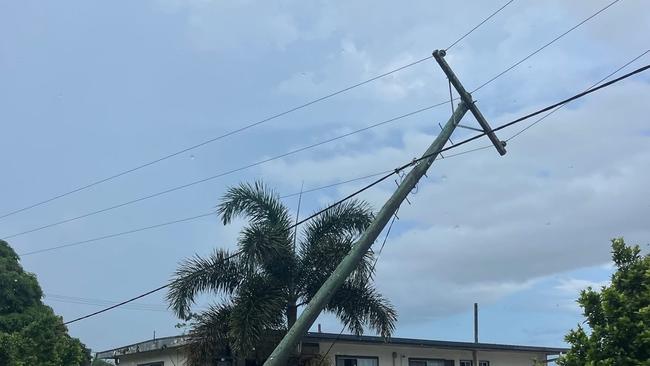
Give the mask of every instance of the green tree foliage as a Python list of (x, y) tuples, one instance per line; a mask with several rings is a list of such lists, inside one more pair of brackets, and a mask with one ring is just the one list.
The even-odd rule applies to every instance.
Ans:
[[(253, 354), (256, 359), (264, 358), (266, 350), (270, 351), (277, 340), (269, 334), (281, 334), (295, 322), (298, 308), (308, 303), (372, 220), (372, 214), (367, 204), (359, 201), (348, 201), (318, 216), (304, 225), (297, 232), (291, 229), (293, 221), (289, 212), (277, 195), (260, 182), (253, 184), (244, 184), (229, 189), (218, 206), (218, 211), (224, 224), (229, 224), (235, 217), (245, 217), (249, 222), (242, 230), (237, 244), (242, 255), (229, 259), (234, 252), (218, 248), (208, 257), (194, 257), (182, 263), (176, 273), (167, 296), (170, 306), (182, 320), (191, 317), (190, 344), (188, 353), (190, 365), (198, 365), (209, 361), (222, 352), (234, 352), (245, 357)], [(371, 280), (373, 255), (369, 252), (356, 270), (332, 298), (325, 310), (334, 314), (354, 333), (362, 334), (365, 326), (387, 338), (395, 328), (396, 313), (393, 307), (375, 288)], [(215, 293), (222, 300), (203, 311), (191, 316), (191, 306), (200, 293)]]
[(588, 329), (579, 326), (566, 336), (566, 340), (571, 346), (570, 351), (560, 359), (559, 364), (565, 366), (624, 366), (633, 365), (650, 366), (650, 255), (642, 256), (638, 246), (627, 246), (622, 238), (612, 239), (613, 260), (617, 270), (612, 276), (611, 285), (604, 287), (598, 292), (590, 288), (583, 290), (578, 301), (583, 309)]
[(25, 272), (19, 263), (19, 257), (7, 242), (0, 240), (0, 365), (16, 366), (39, 365), (47, 366), (74, 365), (83, 365), (90, 362), (85, 347), (78, 339), (70, 337), (60, 317), (56, 316), (50, 307), (43, 304), (41, 300), (43, 294), (36, 278), (33, 274)]

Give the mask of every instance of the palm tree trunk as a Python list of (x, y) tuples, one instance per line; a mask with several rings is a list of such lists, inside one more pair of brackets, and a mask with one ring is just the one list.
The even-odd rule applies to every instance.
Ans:
[(297, 301), (293, 300), (287, 305), (286, 314), (288, 322), (288, 328), (286, 329), (290, 329), (296, 321), (297, 317), (297, 307), (296, 302)]

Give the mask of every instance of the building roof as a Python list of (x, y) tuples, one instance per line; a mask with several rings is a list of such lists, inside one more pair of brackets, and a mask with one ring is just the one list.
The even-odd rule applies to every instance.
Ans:
[[(501, 344), (448, 341), (405, 338), (391, 338), (386, 342), (383, 337), (371, 336), (343, 335), (331, 333), (324, 333), (310, 332), (303, 339), (304, 342), (331, 342), (335, 340), (339, 343), (378, 344), (379, 345), (384, 344), (414, 347), (426, 347), (447, 349), (470, 350), (520, 352), (525, 352), (544, 353), (548, 355), (560, 354), (567, 351), (568, 348)], [(116, 358), (125, 355), (160, 350), (182, 346), (188, 342), (184, 336), (174, 336), (149, 340), (96, 353), (98, 358)]]
[(386, 342), (383, 337), (371, 336), (341, 335), (330, 333), (315, 333), (311, 332), (302, 340), (307, 342), (312, 341), (330, 342), (338, 338), (337, 343), (353, 343), (376, 344), (385, 344), (415, 347), (426, 347), (452, 349), (474, 350), (475, 349), (487, 351), (509, 351), (532, 352), (551, 354), (559, 354), (567, 351), (567, 348), (555, 347), (548, 347), (502, 344), (465, 342), (436, 340), (432, 340), (405, 338), (391, 338)]
[(185, 336), (171, 336), (169, 337), (165, 337), (153, 339), (132, 344), (96, 353), (96, 357), (104, 359), (115, 358), (125, 355), (160, 350), (182, 346), (187, 343)]

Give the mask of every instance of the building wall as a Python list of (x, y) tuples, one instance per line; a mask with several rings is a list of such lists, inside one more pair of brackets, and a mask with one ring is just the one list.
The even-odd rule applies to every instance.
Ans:
[[(458, 366), (460, 360), (472, 360), (472, 354), (471, 350), (444, 349), (425, 347), (416, 347), (394, 346), (389, 344), (381, 345), (364, 345), (348, 343), (336, 343), (333, 347), (328, 358), (331, 366), (335, 366), (335, 358), (337, 355), (354, 356), (370, 356), (379, 358), (379, 366), (408, 366), (408, 362), (409, 358), (441, 359), (454, 360), (456, 366)], [(490, 366), (532, 366), (534, 359), (541, 360), (546, 359), (544, 354), (521, 352), (483, 351), (478, 354), (480, 360), (485, 360), (490, 361)], [(320, 347), (321, 353), (325, 353), (330, 346), (330, 343), (321, 342)], [(393, 351), (398, 355), (394, 360), (393, 356)]]
[[(378, 357), (380, 366), (409, 366), (409, 358), (447, 359), (455, 361), (455, 365), (459, 366), (459, 360), (472, 360), (472, 350), (445, 349), (422, 347), (395, 346), (388, 344), (374, 344), (368, 345), (349, 343), (336, 343), (332, 348), (328, 357), (331, 366), (335, 366), (336, 355), (353, 356), (365, 356)], [(176, 348), (166, 350), (146, 352), (121, 356), (119, 366), (136, 366), (148, 363), (163, 361), (165, 366), (185, 366), (183, 353)], [(490, 366), (532, 366), (534, 359), (545, 360), (545, 354), (540, 354), (523, 352), (479, 351), (479, 360), (485, 360), (490, 361)], [(327, 352), (331, 343), (322, 341), (319, 346), (321, 354)], [(393, 358), (393, 351), (398, 357)]]

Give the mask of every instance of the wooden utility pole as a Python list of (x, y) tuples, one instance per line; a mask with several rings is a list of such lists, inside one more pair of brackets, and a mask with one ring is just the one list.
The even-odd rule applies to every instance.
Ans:
[[(338, 266), (317, 292), (300, 316), (280, 342), (266, 361), (264, 366), (286, 366), (289, 357), (333, 295), (356, 268), (366, 253), (407, 196), (413, 189), (434, 161), (467, 111), (473, 109), (480, 113), (469, 96), (469, 103), (462, 99), (445, 125), (442, 130), (423, 155), (424, 159), (420, 160), (404, 178), (395, 191), (382, 207), (371, 223)], [(445, 71), (445, 66), (440, 63), (442, 59), (448, 70), (444, 73), (450, 72), (457, 84), (462, 86), (444, 60), (444, 51), (434, 51), (434, 57)], [(485, 120), (485, 126), (482, 125), (485, 131), (491, 131)], [(498, 144), (497, 150), (503, 149), (502, 143), (497, 140)]]

